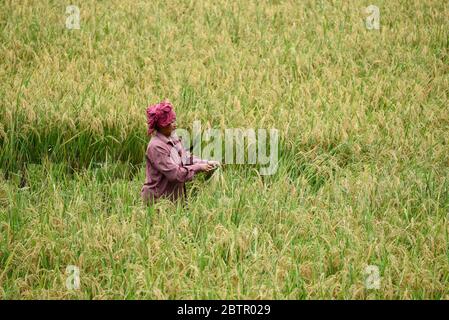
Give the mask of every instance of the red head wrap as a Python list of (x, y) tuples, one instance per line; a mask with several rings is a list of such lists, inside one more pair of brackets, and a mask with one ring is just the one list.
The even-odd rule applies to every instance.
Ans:
[(148, 128), (148, 133), (150, 136), (157, 127), (165, 127), (169, 125), (172, 121), (176, 119), (176, 115), (174, 111), (171, 102), (165, 101), (148, 107), (146, 111)]

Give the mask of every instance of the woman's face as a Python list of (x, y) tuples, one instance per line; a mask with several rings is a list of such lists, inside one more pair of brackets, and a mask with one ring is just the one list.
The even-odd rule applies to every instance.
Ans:
[(176, 119), (174, 119), (168, 126), (160, 128), (159, 131), (163, 134), (168, 137), (176, 130)]

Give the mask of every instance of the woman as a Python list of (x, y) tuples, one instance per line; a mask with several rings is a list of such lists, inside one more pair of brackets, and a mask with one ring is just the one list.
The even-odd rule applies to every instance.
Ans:
[(170, 102), (165, 101), (153, 106), (148, 107), (146, 112), (147, 116), (148, 132), (149, 136), (156, 132), (149, 143), (146, 152), (146, 179), (141, 192), (144, 202), (151, 203), (162, 197), (174, 200), (185, 197), (186, 192), (185, 187), (185, 182), (192, 180), (193, 176), (200, 172), (208, 172), (219, 166), (219, 162), (213, 161), (202, 160), (187, 153), (184, 149), (180, 140), (174, 133), (176, 126), (176, 115)]

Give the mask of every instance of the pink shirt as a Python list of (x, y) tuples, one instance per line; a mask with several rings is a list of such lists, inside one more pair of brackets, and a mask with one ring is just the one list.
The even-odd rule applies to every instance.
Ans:
[(200, 163), (208, 162), (191, 155), (185, 151), (179, 138), (173, 136), (167, 137), (161, 133), (157, 132), (150, 141), (147, 148), (146, 155), (146, 179), (141, 191), (141, 196), (145, 202), (154, 201), (161, 197), (166, 197), (172, 200), (175, 200), (182, 196), (185, 196), (185, 182), (191, 180), (196, 173), (200, 171)]

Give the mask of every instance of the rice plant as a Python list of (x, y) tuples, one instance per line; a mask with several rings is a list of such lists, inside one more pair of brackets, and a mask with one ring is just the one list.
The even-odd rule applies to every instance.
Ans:
[[(448, 2), (443, 0), (357, 1), (155, 1), (79, 1), (80, 29), (66, 28), (66, 3), (48, 0), (2, 1), (0, 16), (0, 297), (27, 299), (321, 299), (449, 299), (449, 154), (448, 141), (449, 51)], [(140, 201), (140, 189), (144, 180), (144, 156), (147, 143), (145, 107), (168, 97), (176, 108), (179, 128), (189, 128), (195, 119), (211, 128), (277, 128), (280, 134), (278, 171), (272, 176), (260, 176), (253, 165), (230, 165), (209, 180), (203, 175), (188, 185), (188, 204), (163, 201), (149, 208)], [(376, 5), (380, 12), (380, 29), (367, 29), (365, 7)], [(69, 289), (67, 267), (76, 265), (81, 275), (79, 289)], [(376, 266), (380, 280), (379, 288), (367, 287), (366, 266)]]

